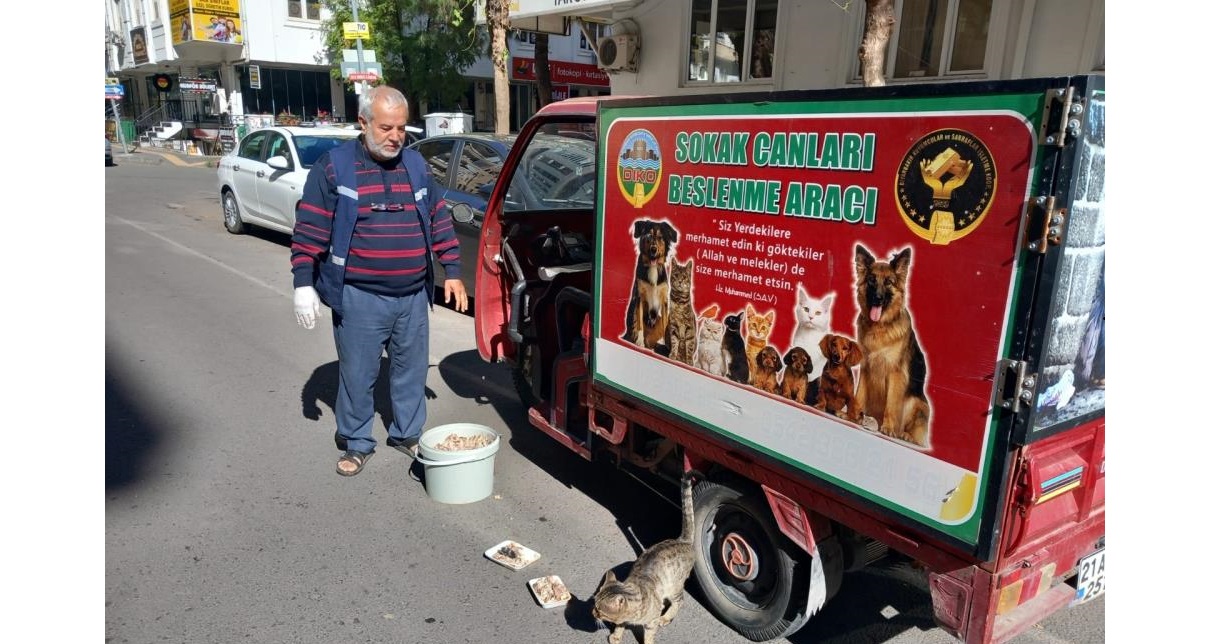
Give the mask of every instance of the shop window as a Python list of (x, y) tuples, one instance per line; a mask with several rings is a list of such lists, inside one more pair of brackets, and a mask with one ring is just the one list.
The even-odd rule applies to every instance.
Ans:
[[(902, 80), (980, 75), (985, 73), (993, 0), (896, 0), (894, 10), (897, 18), (886, 62), (886, 77), (897, 80)], [(862, 76), (860, 63), (857, 78)]]
[(727, 83), (768, 80), (772, 77), (776, 38), (778, 0), (692, 0), (690, 16), (688, 56), (686, 78), (689, 83)]
[(317, 2), (301, 0), (287, 0), (288, 10), (288, 15), (290, 18), (307, 20), (320, 20), (319, 14), (322, 4), (321, 2)]

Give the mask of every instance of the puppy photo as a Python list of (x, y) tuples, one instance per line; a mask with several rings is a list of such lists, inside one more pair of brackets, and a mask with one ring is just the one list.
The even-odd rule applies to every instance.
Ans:
[(821, 339), (820, 350), (825, 359), (819, 380), (818, 394), (815, 407), (840, 418), (858, 421), (863, 415), (856, 399), (853, 373), (852, 368), (860, 365), (863, 359), (863, 354), (858, 344), (852, 339), (836, 334), (827, 334)]
[(815, 403), (817, 384), (820, 378), (809, 381), (809, 374), (812, 369), (813, 363), (807, 351), (800, 346), (792, 346), (784, 357), (784, 368), (780, 388), (780, 394), (798, 403), (811, 405)]
[(893, 256), (890, 261), (879, 260), (859, 244), (855, 246), (855, 269), (858, 312), (856, 321), (857, 339), (863, 353), (860, 378), (855, 397), (856, 404), (863, 412), (876, 419), (880, 433), (921, 446), (928, 446), (930, 407), (924, 389), (927, 372), (925, 357), (920, 347), (906, 303), (906, 289), (911, 261), (911, 249), (907, 248)]
[(637, 241), (637, 260), (632, 288), (626, 315), (626, 330), (622, 339), (652, 350), (666, 335), (669, 307), (669, 288), (667, 258), (673, 245), (678, 239), (678, 233), (669, 223), (650, 220), (638, 220), (633, 223), (633, 236)]
[(774, 394), (778, 394), (780, 389), (779, 372), (783, 368), (783, 363), (780, 354), (773, 346), (767, 345), (756, 354), (754, 362), (754, 368), (751, 374), (750, 384), (761, 390)]

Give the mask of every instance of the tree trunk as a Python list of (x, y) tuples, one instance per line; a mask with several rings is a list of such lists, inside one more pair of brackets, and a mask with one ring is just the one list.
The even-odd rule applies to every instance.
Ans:
[(486, 23), (491, 36), (491, 57), (494, 75), (495, 125), (495, 134), (510, 134), (510, 107), (508, 63), (509, 57), (507, 42), (507, 35), (510, 27), (509, 14), (509, 0), (486, 0)]
[(553, 101), (552, 94), (551, 73), (548, 48), (548, 34), (538, 33), (534, 45), (534, 68), (539, 105), (542, 107), (549, 104)]
[(886, 85), (884, 68), (887, 49), (895, 22), (893, 0), (866, 0), (866, 7), (863, 39), (858, 52), (865, 86), (882, 86)]

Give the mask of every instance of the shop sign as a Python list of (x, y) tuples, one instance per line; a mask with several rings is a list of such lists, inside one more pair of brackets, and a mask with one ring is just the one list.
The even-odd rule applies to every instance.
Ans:
[(366, 39), (370, 38), (368, 22), (343, 22), (342, 24), (344, 40)]
[(179, 83), (179, 88), (182, 93), (199, 94), (214, 93), (217, 89), (217, 83), (214, 79), (189, 78), (181, 77)]
[(130, 37), (133, 59), (135, 64), (144, 64), (149, 62), (145, 31), (144, 27), (139, 27), (131, 30)]
[(173, 82), (170, 76), (163, 74), (157, 74), (152, 77), (153, 85), (157, 91), (166, 93), (171, 91), (173, 87)]
[[(610, 87), (610, 80), (607, 74), (595, 65), (549, 60), (551, 82), (562, 84)], [(513, 57), (512, 80), (535, 80), (534, 65), (534, 59), (528, 58)]]

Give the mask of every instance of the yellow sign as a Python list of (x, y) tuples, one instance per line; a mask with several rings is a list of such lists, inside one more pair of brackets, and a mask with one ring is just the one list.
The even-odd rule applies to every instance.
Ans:
[(366, 39), (370, 38), (368, 23), (362, 22), (343, 22), (343, 34), (345, 40)]
[(169, 0), (169, 10), (172, 40), (174, 44), (190, 41), (197, 41), (233, 44), (243, 44), (243, 38), (240, 0)]

